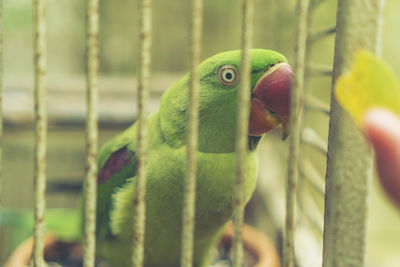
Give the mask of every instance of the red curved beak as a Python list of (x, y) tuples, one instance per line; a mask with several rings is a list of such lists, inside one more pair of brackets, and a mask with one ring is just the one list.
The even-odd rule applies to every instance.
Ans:
[(292, 84), (293, 72), (289, 64), (285, 63), (278, 63), (267, 71), (258, 81), (252, 92), (250, 121), (248, 131), (250, 135), (259, 136), (282, 125), (282, 138), (283, 140), (289, 135), (289, 128), (288, 128), (290, 112), (290, 97)]

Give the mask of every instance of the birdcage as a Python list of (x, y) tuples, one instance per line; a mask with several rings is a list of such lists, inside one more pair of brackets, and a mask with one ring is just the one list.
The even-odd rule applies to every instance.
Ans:
[[(294, 70), (294, 78), (291, 100), (290, 134), (287, 147), (277, 144), (277, 138), (274, 134), (263, 143), (259, 186), (246, 211), (247, 220), (261, 228), (266, 226), (281, 255), (285, 266), (365, 266), (366, 230), (372, 168), (372, 154), (362, 135), (332, 96), (329, 106), (330, 92), (337, 78), (351, 66), (355, 52), (363, 47), (375, 53), (380, 52), (383, 0), (338, 1), (316, 0), (298, 0), (296, 6), (288, 1), (264, 1), (255, 5), (254, 0), (244, 0), (242, 6), (236, 1), (207, 1), (193, 0), (189, 9), (189, 3), (161, 3), (142, 0), (138, 9), (131, 12), (139, 18), (140, 30), (131, 33), (138, 38), (139, 47), (124, 44), (123, 30), (113, 37), (111, 27), (103, 29), (110, 37), (99, 36), (101, 21), (109, 15), (115, 3), (104, 3), (99, 11), (99, 0), (87, 0), (85, 6), (78, 2), (64, 12), (86, 12), (86, 49), (77, 49), (86, 59), (86, 83), (82, 78), (47, 76), (47, 59), (55, 67), (57, 60), (55, 49), (48, 56), (46, 33), (47, 28), (52, 27), (51, 34), (58, 36), (52, 45), (62, 45), (62, 39), (74, 34), (76, 23), (65, 37), (56, 31), (57, 25), (46, 24), (46, 15), (52, 18), (52, 10), (62, 15), (64, 2), (56, 4), (42, 0), (36, 0), (32, 3), (34, 24), (34, 101), (34, 156), (34, 178), (34, 226), (33, 239), (22, 245), (31, 249), (33, 266), (42, 266), (47, 245), (55, 240), (45, 235), (45, 211), (46, 163), (56, 157), (58, 162), (53, 169), (69, 169), (68, 177), (57, 177), (48, 184), (48, 201), (61, 202), (64, 198), (77, 199), (77, 194), (66, 196), (62, 192), (76, 189), (72, 180), (80, 181), (84, 169), (84, 237), (82, 242), (84, 266), (95, 266), (95, 225), (97, 165), (96, 160), (99, 136), (98, 123), (102, 129), (108, 129), (100, 138), (101, 142), (136, 119), (138, 123), (139, 161), (135, 199), (132, 250), (132, 266), (143, 266), (144, 255), (146, 171), (146, 135), (148, 110), (155, 110), (164, 86), (180, 76), (175, 74), (162, 75), (157, 73), (150, 75), (150, 61), (157, 62), (157, 57), (161, 57), (167, 62), (181, 52), (174, 42), (184, 42), (187, 34), (181, 32), (169, 41), (169, 46), (155, 45), (163, 52), (152, 51), (152, 43), (161, 42), (158, 25), (165, 23), (166, 27), (189, 20), (189, 42), (190, 102), (187, 157), (185, 189), (182, 224), (182, 266), (192, 266), (193, 256), (196, 173), (196, 156), (198, 132), (198, 96), (199, 78), (198, 67), (202, 55), (210, 52), (204, 44), (216, 35), (224, 36), (224, 22), (241, 24), (241, 87), (239, 102), (238, 136), (236, 141), (237, 165), (236, 192), (243, 192), (244, 162), (243, 158), (247, 148), (250, 66), (249, 57), (253, 36), (259, 42), (274, 39), (268, 43), (278, 50), (282, 47), (294, 55), (289, 58)], [(30, 144), (25, 141), (26, 132), (32, 130), (25, 106), (19, 111), (17, 105), (14, 113), (3, 121), (9, 132), (2, 140), (15, 143), (3, 153), (5, 162), (15, 147), (15, 157), (21, 157), (17, 149)], [(232, 251), (232, 266), (243, 266), (243, 243), (249, 242), (243, 235), (245, 201), (241, 193), (235, 195), (234, 228)], [(119, 66), (114, 68), (106, 64), (101, 67), (109, 71), (129, 70), (138, 61), (137, 96), (133, 96), (135, 86), (132, 78), (98, 77), (101, 61), (112, 62), (113, 50), (125, 49), (132, 59), (124, 58)], [(334, 60), (333, 64), (314, 64), (313, 48), (320, 42), (329, 47)], [(321, 27), (313, 21), (321, 9), (337, 8), (336, 23)], [(64, 165), (79, 147), (83, 152), (86, 138), (86, 168), (81, 154), (73, 160), (74, 167), (81, 166), (80, 172)], [(24, 187), (19, 181), (11, 183), (5, 180), (18, 175), (2, 175), (1, 199), (6, 202), (7, 194), (4, 190), (9, 185)], [(13, 100), (30, 101), (6, 90), (2, 101), (9, 111)], [(179, 9), (184, 19), (179, 19), (171, 13), (168, 18), (152, 17), (152, 13), (161, 14), (168, 5), (168, 10)], [(10, 228), (2, 227), (2, 251), (10, 239)], [(5, 86), (24, 88), (27, 83), (11, 78)], [(86, 117), (82, 117), (83, 95), (81, 88), (86, 85)], [(12, 166), (23, 170), (21, 174), (28, 177), (32, 166)], [(0, 14), (5, 17), (12, 10), (5, 4)], [(202, 24), (207, 24), (211, 33), (202, 35)], [(86, 136), (75, 129), (86, 125)], [(119, 19), (116, 23), (127, 29), (126, 21)], [(7, 36), (0, 27), (1, 40), (7, 41)], [(266, 156), (275, 150), (280, 151), (280, 156)], [(287, 177), (284, 183), (270, 176)], [(268, 31), (259, 26), (253, 28), (253, 23), (268, 26)], [(327, 22), (335, 21), (334, 12), (325, 12), (333, 15)], [(179, 69), (173, 61), (168, 68)], [(203, 20), (203, 11), (211, 21)], [(137, 112), (133, 109), (135, 98), (137, 102)], [(326, 141), (329, 121), (329, 142)], [(46, 12), (47, 3), (53, 8)], [(237, 39), (239, 44), (239, 31), (236, 27)], [(55, 88), (46, 93), (47, 86)], [(326, 172), (326, 183), (321, 177)], [(212, 23), (223, 26), (210, 27)], [(104, 45), (104, 50), (99, 48), (99, 43)], [(287, 45), (287, 38), (294, 44)], [(136, 57), (132, 51), (140, 51)], [(215, 10), (223, 11), (219, 16)]]

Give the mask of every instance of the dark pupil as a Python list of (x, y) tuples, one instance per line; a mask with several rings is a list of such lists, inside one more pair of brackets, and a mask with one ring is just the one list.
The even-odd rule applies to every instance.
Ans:
[(233, 77), (232, 73), (226, 73), (225, 76), (227, 80), (233, 79), (231, 78)]

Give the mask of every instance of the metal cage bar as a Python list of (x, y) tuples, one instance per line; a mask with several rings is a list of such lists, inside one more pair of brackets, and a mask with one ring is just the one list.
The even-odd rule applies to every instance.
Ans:
[(45, 207), (46, 173), (47, 127), (47, 120), (45, 84), (46, 66), (47, 57), (46, 52), (46, 29), (45, 18), (46, 0), (34, 0), (33, 4), (34, 12), (34, 67), (35, 71), (34, 98), (35, 139), (34, 178), (34, 217), (35, 223), (34, 228), (33, 267), (42, 267), (44, 263), (43, 255), (44, 251), (43, 239), (44, 233)]
[(87, 91), (86, 138), (87, 154), (86, 165), (87, 163), (86, 174), (86, 178), (84, 184), (84, 201), (85, 205), (84, 224), (84, 267), (94, 267), (95, 263), (96, 227), (96, 203), (97, 189), (96, 185), (97, 177), (97, 162), (98, 140), (98, 80), (99, 58), (99, 48), (98, 44), (99, 26), (99, 0), (87, 0), (86, 42), (87, 56), (87, 68), (86, 73)]
[(249, 119), (250, 97), (249, 93), (250, 89), (250, 74), (251, 69), (250, 62), (250, 51), (252, 44), (254, 12), (254, 0), (244, 0), (243, 3), (242, 39), (242, 50), (240, 75), (241, 79), (238, 102), (238, 111), (236, 145), (236, 179), (235, 186), (234, 209), (233, 221), (234, 225), (233, 252), (233, 266), (236, 267), (242, 266), (243, 258), (242, 233), (242, 228), (244, 217), (245, 198), (244, 195), (244, 187), (246, 164), (246, 156), (248, 149), (248, 129)]
[[(310, 94), (307, 89), (309, 79), (319, 76), (329, 77), (332, 72), (332, 67), (310, 62), (312, 48), (317, 42), (334, 34), (336, 30), (333, 26), (317, 29), (313, 28), (313, 19), (319, 5), (323, 4), (324, 0), (309, 0), (307, 16), (307, 32), (305, 54), (305, 73), (303, 89), (304, 96), (300, 142), (300, 155), (299, 185), (297, 202), (297, 206), (300, 214), (299, 218), (296, 222), (299, 231), (295, 233), (296, 246), (303, 246), (300, 250), (295, 251), (296, 263), (302, 266), (317, 266), (316, 262), (307, 256), (302, 255), (302, 250), (313, 249), (314, 257), (322, 257), (323, 213), (317, 204), (320, 200), (319, 196), (323, 199), (325, 191), (325, 184), (322, 177), (316, 170), (313, 163), (307, 159), (307, 154), (302, 153), (307, 146), (316, 152), (319, 152), (322, 156), (326, 156), (327, 150), (327, 143), (320, 137), (316, 131), (308, 126), (307, 119), (310, 113), (318, 113), (330, 116), (330, 112), (329, 105)], [(314, 247), (310, 247), (310, 243), (318, 244), (318, 250)], [(308, 238), (301, 237), (302, 233), (308, 233)], [(308, 194), (315, 195), (311, 198)]]
[[(3, 194), (3, 139), (3, 86), (3, 0), (0, 0), (0, 207), (2, 206)], [(2, 233), (2, 229), (0, 226), (0, 237), (3, 236)], [(2, 246), (2, 240), (0, 240), (0, 250)], [(0, 222), (1, 220), (1, 211), (0, 213)]]
[[(327, 267), (334, 266), (365, 266), (366, 223), (368, 208), (369, 188), (372, 171), (372, 162), (371, 151), (362, 135), (353, 122), (336, 101), (332, 92), (331, 103), (331, 111), (329, 137), (325, 203), (325, 217), (323, 251), (323, 266)], [(337, 78), (351, 66), (356, 51), (360, 49), (367, 49), (374, 52), (379, 51), (382, 20), (383, 0), (361, 0), (357, 1), (339, 0), (338, 2), (334, 65), (332, 87), (333, 89)]]
[(300, 99), (303, 91), (304, 83), (305, 61), (307, 38), (307, 14), (309, 6), (309, 0), (299, 0), (297, 4), (296, 17), (297, 22), (295, 55), (294, 68), (294, 84), (291, 93), (291, 112), (290, 125), (291, 133), (289, 141), (289, 152), (288, 177), (286, 191), (286, 215), (285, 230), (283, 267), (292, 267), (295, 265), (294, 250), (294, 236), (295, 214), (295, 206), (299, 165), (299, 157), (301, 129), (301, 112)]
[(190, 42), (191, 49), (190, 54), (190, 79), (189, 102), (187, 148), (186, 177), (184, 185), (184, 191), (182, 233), (181, 266), (193, 266), (193, 255), (194, 233), (196, 188), (197, 157), (198, 137), (198, 114), (199, 74), (198, 67), (200, 62), (202, 29), (202, 18), (203, 0), (192, 0), (192, 7), (191, 31)]
[(140, 3), (140, 52), (138, 87), (138, 100), (137, 104), (138, 110), (138, 173), (136, 182), (134, 202), (133, 250), (132, 257), (132, 265), (136, 267), (143, 266), (144, 259), (145, 217), (145, 213), (146, 205), (145, 201), (146, 195), (146, 168), (147, 132), (147, 116), (146, 112), (147, 104), (150, 73), (151, 55), (151, 32), (152, 0), (142, 0)]

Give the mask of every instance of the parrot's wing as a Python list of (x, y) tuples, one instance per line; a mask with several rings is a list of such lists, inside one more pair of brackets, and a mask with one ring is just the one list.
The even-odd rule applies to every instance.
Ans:
[(97, 206), (97, 232), (102, 238), (111, 236), (110, 223), (110, 213), (112, 208), (112, 195), (125, 184), (127, 179), (135, 176), (137, 169), (137, 157), (135, 152), (136, 148), (134, 142), (136, 137), (134, 127), (131, 127), (105, 144), (100, 151), (98, 160), (99, 162), (99, 167), (97, 183), (98, 183)]
[(118, 150), (112, 153), (106, 162), (99, 171), (98, 176), (98, 183), (105, 183), (115, 175), (121, 171), (130, 164), (132, 159), (131, 155), (132, 154), (128, 152), (128, 149), (126, 145)]

